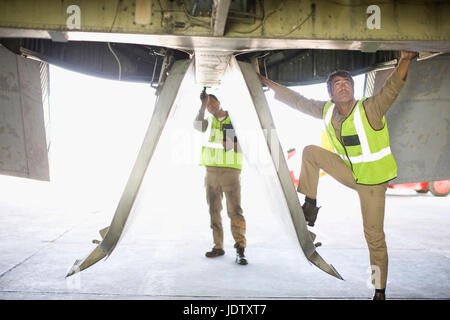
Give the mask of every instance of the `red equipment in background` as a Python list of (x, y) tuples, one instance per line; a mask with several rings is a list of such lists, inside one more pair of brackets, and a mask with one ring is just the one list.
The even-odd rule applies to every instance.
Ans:
[[(442, 197), (447, 196), (450, 192), (450, 180), (438, 180), (440, 181), (420, 182), (400, 184), (395, 184), (389, 185), (389, 188), (394, 189), (409, 189), (414, 190), (418, 193), (427, 193), (429, 190), (434, 196), (438, 196)], [(299, 168), (300, 159), (297, 158), (296, 148), (292, 148), (287, 151), (287, 162), (290, 169), (290, 176), (296, 189), (298, 185), (298, 180), (299, 172), (294, 172), (292, 168)], [(320, 176), (327, 174), (325, 172), (321, 171)]]
[(396, 189), (410, 189), (414, 190), (418, 193), (426, 193), (429, 191), (435, 196), (447, 196), (450, 192), (450, 180), (438, 180), (440, 181), (421, 182), (389, 185), (389, 188)]

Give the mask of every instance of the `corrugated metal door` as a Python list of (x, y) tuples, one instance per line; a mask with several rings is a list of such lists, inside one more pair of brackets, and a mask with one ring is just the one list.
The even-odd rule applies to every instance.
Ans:
[(0, 174), (16, 176), (49, 181), (49, 166), (48, 153), (50, 145), (49, 128), (50, 124), (49, 99), (49, 79), (48, 64), (17, 56), (0, 45)]

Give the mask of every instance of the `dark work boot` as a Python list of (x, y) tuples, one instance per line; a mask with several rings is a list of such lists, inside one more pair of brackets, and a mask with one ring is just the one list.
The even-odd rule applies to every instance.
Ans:
[(385, 295), (385, 293), (379, 292), (375, 292), (374, 297), (373, 295), (373, 300), (386, 300)]
[(385, 289), (376, 289), (373, 297), (373, 300), (386, 300), (385, 295)]
[(247, 265), (248, 263), (244, 254), (245, 248), (237, 247), (236, 250), (236, 263), (242, 265)]
[(309, 226), (313, 227), (315, 222), (317, 218), (318, 210), (321, 208), (315, 206), (310, 203), (305, 201), (305, 202), (302, 207), (306, 221), (307, 221)]
[(212, 258), (224, 255), (225, 253), (226, 252), (222, 249), (218, 249), (214, 248), (211, 251), (207, 252), (206, 252), (205, 256), (209, 258)]

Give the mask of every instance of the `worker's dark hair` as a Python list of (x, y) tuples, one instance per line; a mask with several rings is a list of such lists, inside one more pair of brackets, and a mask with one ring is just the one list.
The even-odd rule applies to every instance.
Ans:
[(218, 98), (216, 96), (212, 94), (209, 94), (207, 95), (213, 98), (218, 102), (220, 102)]
[(332, 92), (332, 81), (334, 78), (334, 77), (338, 76), (342, 77), (347, 78), (350, 80), (352, 87), (354, 87), (354, 81), (351, 75), (348, 71), (342, 70), (339, 70), (335, 71), (329, 75), (326, 82), (327, 82), (327, 88), (329, 93), (331, 94)]

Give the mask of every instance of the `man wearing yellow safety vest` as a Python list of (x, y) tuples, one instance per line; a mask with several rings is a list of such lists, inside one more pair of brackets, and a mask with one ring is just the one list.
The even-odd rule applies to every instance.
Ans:
[(316, 205), (319, 170), (322, 169), (344, 185), (357, 191), (360, 199), (363, 220), (364, 234), (368, 245), (372, 270), (372, 282), (375, 287), (374, 300), (384, 300), (388, 268), (388, 256), (383, 227), (385, 206), (385, 193), (388, 186), (388, 181), (396, 177), (397, 167), (389, 145), (389, 135), (386, 123), (385, 114), (394, 102), (405, 82), (410, 62), (417, 53), (402, 51), (397, 68), (388, 79), (380, 92), (374, 96), (356, 101), (354, 97), (354, 81), (347, 71), (337, 71), (329, 75), (327, 82), (330, 101), (319, 101), (308, 99), (297, 93), (260, 75), (260, 81), (275, 91), (275, 98), (297, 110), (323, 120), (329, 140), (334, 149), (334, 153), (320, 147), (312, 145), (305, 147), (303, 151), (301, 169), (297, 191), (305, 195), (305, 201), (302, 207), (308, 226), (314, 226), (319, 209)]
[[(210, 226), (213, 233), (214, 246), (211, 251), (206, 252), (206, 257), (212, 258), (224, 255), (223, 242), (223, 232), (221, 216), (223, 193), (225, 193), (228, 215), (231, 221), (231, 232), (235, 241), (236, 255), (236, 263), (244, 266), (248, 263), (244, 254), (246, 243), (245, 233), (246, 229), (246, 223), (241, 206), (240, 177), (243, 155), (240, 150), (228, 112), (223, 110), (217, 97), (211, 94), (206, 94), (205, 89), (200, 96), (202, 104), (194, 123), (194, 128), (202, 132), (204, 136), (201, 154), (201, 165), (206, 167), (205, 187), (211, 222)], [(205, 120), (205, 108), (213, 116)]]

